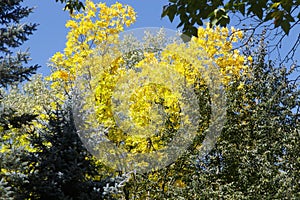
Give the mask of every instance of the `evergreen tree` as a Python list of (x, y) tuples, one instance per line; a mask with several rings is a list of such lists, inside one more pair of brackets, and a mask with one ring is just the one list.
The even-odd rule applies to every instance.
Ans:
[(24, 0), (5, 0), (0, 2), (0, 67), (0, 87), (6, 87), (11, 84), (21, 82), (25, 80), (29, 80), (30, 75), (34, 74), (39, 65), (36, 65), (27, 67), (23, 66), (30, 60), (28, 52), (19, 52), (13, 55), (13, 50), (21, 46), (24, 42), (28, 40), (30, 35), (36, 30), (37, 24), (32, 24), (22, 23), (21, 20), (29, 15), (34, 10), (31, 8), (21, 6), (21, 2)]
[[(22, 0), (5, 0), (0, 2), (0, 89), (9, 87), (7, 86), (15, 85), (29, 79), (30, 76), (35, 73), (39, 66), (37, 65), (26, 67), (30, 58), (28, 52), (18, 52), (14, 55), (16, 48), (20, 47), (24, 42), (28, 40), (30, 35), (36, 30), (37, 24), (30, 24), (21, 22), (22, 19), (28, 17), (29, 14), (33, 12), (33, 8), (30, 8), (21, 6)], [(8, 129), (9, 124), (13, 126), (18, 128), (23, 122), (30, 121), (31, 117), (26, 115), (17, 117), (10, 117), (14, 114), (13, 108), (6, 108), (4, 111), (4, 107), (1, 103), (0, 117), (0, 124), (4, 129)], [(3, 97), (3, 91), (0, 91), (0, 104)]]
[(18, 199), (46, 199), (65, 200), (70, 199), (74, 200), (113, 199), (111, 196), (112, 191), (105, 191), (105, 186), (113, 186), (117, 181), (110, 179), (109, 170), (102, 165), (98, 163), (95, 159), (87, 150), (83, 145), (76, 131), (71, 109), (67, 106), (66, 108), (59, 108), (48, 113), (49, 120), (43, 122), (43, 128), (34, 128), (30, 135), (30, 144), (34, 147), (35, 151), (30, 153), (26, 160), (28, 161), (27, 178), (23, 183), (21, 187), (22, 191)]
[[(9, 199), (13, 196), (12, 188), (9, 183), (10, 181), (20, 179), (22, 175), (17, 173), (19, 168), (25, 164), (19, 161), (21, 155), (23, 156), (24, 148), (12, 147), (13, 141), (16, 137), (10, 131), (15, 128), (20, 128), (24, 124), (29, 123), (35, 116), (24, 113), (21, 115), (16, 115), (16, 112), (13, 107), (9, 107), (8, 105), (4, 105), (2, 101), (5, 96), (5, 90), (26, 80), (33, 74), (39, 66), (37, 65), (25, 67), (30, 59), (28, 51), (16, 53), (18, 47), (19, 47), (26, 41), (36, 28), (38, 24), (21, 23), (22, 19), (27, 17), (34, 10), (31, 8), (25, 7), (21, 5), (23, 0), (4, 0), (0, 2), (0, 148), (1, 152), (0, 159), (0, 198)], [(4, 146), (10, 146), (10, 149), (4, 152)]]

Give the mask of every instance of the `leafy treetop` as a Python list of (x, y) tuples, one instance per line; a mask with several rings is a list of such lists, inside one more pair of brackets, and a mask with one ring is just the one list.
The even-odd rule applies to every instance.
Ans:
[[(159, 86), (159, 84), (150, 84), (136, 91), (134, 95), (130, 96), (130, 101), (135, 102), (127, 109), (137, 128), (135, 134), (128, 136), (117, 124), (113, 113), (114, 106), (111, 100), (113, 95), (116, 95), (115, 89), (119, 79), (126, 75), (128, 80), (133, 80), (139, 70), (146, 73), (150, 66), (152, 76), (162, 79), (163, 73), (153, 75), (156, 71), (169, 73), (167, 69), (177, 73), (186, 79), (189, 87), (199, 86), (204, 81), (199, 70), (204, 70), (203, 60), (197, 58), (204, 53), (208, 60), (213, 60), (219, 67), (219, 72), (223, 77), (219, 80), (226, 86), (238, 79), (240, 74), (247, 71), (247, 66), (251, 61), (251, 57), (247, 58), (237, 50), (233, 50), (233, 44), (239, 41), (243, 36), (242, 31), (218, 27), (212, 28), (198, 28), (198, 38), (194, 37), (188, 45), (173, 43), (159, 53), (159, 48), (149, 50), (145, 49), (140, 53), (136, 52), (140, 48), (133, 48), (135, 51), (125, 53), (121, 51), (122, 43), (118, 38), (119, 33), (124, 30), (124, 25), (128, 26), (135, 21), (135, 13), (131, 7), (118, 3), (108, 6), (102, 3), (95, 4), (91, 1), (86, 1), (84, 12), (75, 13), (71, 15), (72, 19), (68, 21), (66, 25), (70, 30), (67, 36), (66, 47), (63, 52), (58, 52), (51, 58), (53, 71), (48, 79), (52, 81), (52, 89), (62, 88), (62, 96), (77, 82), (76, 87), (80, 88), (83, 81), (84, 90), (90, 90), (92, 95), (87, 95), (86, 105), (95, 105), (96, 121), (109, 129), (107, 137), (117, 145), (122, 145), (126, 151), (133, 153), (142, 153), (163, 148), (178, 129), (180, 112), (178, 104), (179, 95), (171, 92), (168, 88)], [(141, 130), (149, 126), (153, 117), (159, 117), (159, 114), (154, 112), (152, 108), (153, 104), (158, 104), (164, 108), (167, 116), (166, 126), (161, 128), (160, 135), (145, 136)], [(127, 128), (131, 123), (125, 120), (122, 126)], [(122, 101), (124, 96), (115, 96)], [(164, 41), (158, 38), (151, 41)], [(135, 63), (134, 66), (128, 66), (128, 63)], [(134, 44), (130, 40), (127, 44)], [(198, 91), (202, 89), (198, 88), (194, 89)], [(132, 61), (136, 58), (136, 63)]]
[(240, 15), (245, 18), (248, 17), (253, 17), (257, 18), (259, 22), (265, 22), (273, 20), (275, 28), (280, 26), (285, 33), (288, 34), (291, 28), (291, 24), (300, 18), (300, 14), (298, 8), (300, 4), (300, 1), (276, 0), (259, 1), (247, 0), (231, 0), (227, 1), (217, 0), (169, 0), (169, 4), (164, 6), (162, 14), (162, 17), (168, 16), (171, 22), (174, 20), (175, 16), (179, 16), (180, 20), (178, 27), (183, 27), (184, 34), (197, 36), (197, 25), (202, 26), (204, 20), (209, 20), (212, 25), (218, 25), (225, 26), (229, 24), (231, 20), (229, 16), (230, 13)]
[(28, 79), (30, 75), (35, 73), (35, 72), (38, 67), (38, 65), (28, 67), (24, 67), (24, 64), (27, 64), (30, 59), (28, 52), (19, 52), (15, 55), (13, 55), (15, 49), (21, 46), (24, 42), (28, 40), (30, 35), (36, 30), (37, 24), (23, 23), (23, 25), (20, 21), (28, 16), (34, 10), (31, 8), (21, 6), (21, 2), (24, 0), (12, 0), (10, 1), (1, 1), (0, 4), (0, 87), (6, 87), (11, 84), (16, 82), (21, 82)]
[(85, 9), (84, 5), (81, 1), (77, 0), (55, 0), (56, 2), (61, 1), (59, 2), (64, 3), (66, 4), (64, 9), (67, 10), (71, 11), (69, 12), (72, 13), (73, 13), (74, 10), (79, 11), (82, 9)]

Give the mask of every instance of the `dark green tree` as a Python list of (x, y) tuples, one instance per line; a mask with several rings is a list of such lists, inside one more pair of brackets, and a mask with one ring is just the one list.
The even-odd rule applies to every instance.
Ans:
[[(15, 85), (29, 79), (30, 76), (36, 72), (38, 65), (30, 66), (25, 67), (30, 59), (28, 52), (20, 52), (14, 53), (18, 50), (16, 48), (20, 47), (24, 42), (28, 40), (30, 35), (36, 30), (37, 24), (20, 23), (22, 19), (28, 17), (29, 14), (33, 12), (33, 8), (30, 8), (21, 6), (22, 0), (5, 0), (0, 2), (0, 88), (7, 88), (8, 86)], [(9, 124), (15, 127), (20, 127), (23, 122), (30, 121), (31, 117), (26, 115), (22, 116), (13, 116), (13, 109), (5, 109), (1, 109), (0, 113), (1, 118), (0, 119), (1, 126), (5, 129), (7, 129)], [(3, 93), (0, 90), (0, 104)], [(1, 108), (4, 106), (1, 104)]]
[(79, 10), (84, 9), (84, 5), (82, 1), (78, 0), (55, 0), (57, 3), (58, 1), (64, 4), (66, 4), (64, 9), (67, 10), (71, 11), (69, 12), (72, 13), (73, 13), (74, 9), (76, 11), (81, 11)]
[(29, 80), (30, 76), (35, 73), (35, 72), (39, 65), (25, 67), (30, 59), (28, 52), (17, 52), (15, 56), (13, 51), (15, 51), (19, 47), (26, 41), (28, 40), (30, 35), (36, 30), (37, 24), (30, 24), (21, 22), (22, 19), (28, 17), (29, 14), (33, 12), (33, 8), (30, 8), (21, 6), (22, 0), (5, 0), (0, 2), (0, 87), (6, 87), (11, 84), (21, 82), (25, 80)]
[[(24, 153), (24, 149), (16, 147), (12, 147), (14, 136), (4, 139), (4, 138), (12, 128), (20, 128), (23, 124), (27, 124), (36, 116), (29, 115), (25, 113), (21, 115), (16, 115), (14, 108), (3, 104), (3, 99), (5, 95), (5, 90), (26, 80), (33, 74), (34, 74), (39, 65), (27, 66), (30, 59), (28, 52), (16, 52), (19, 47), (26, 41), (28, 40), (30, 35), (36, 30), (37, 24), (23, 23), (21, 21), (22, 19), (27, 17), (33, 10), (33, 8), (24, 7), (21, 4), (24, 0), (4, 0), (0, 2), (0, 150), (2, 150), (3, 146), (7, 145), (11, 146), (10, 151), (4, 153), (2, 152), (0, 156), (0, 199), (9, 199), (13, 197), (13, 189), (10, 184), (13, 180), (17, 182), (23, 179), (23, 174), (17, 173), (20, 168), (24, 167), (25, 163), (19, 162)], [(5, 173), (3, 169), (6, 169)]]
[(275, 27), (280, 27), (287, 35), (294, 24), (297, 24), (300, 19), (299, 8), (300, 2), (292, 0), (289, 1), (285, 0), (266, 0), (262, 1), (240, 0), (231, 0), (227, 1), (221, 0), (169, 0), (169, 4), (164, 6), (162, 14), (162, 17), (168, 16), (171, 22), (177, 16), (179, 16), (180, 20), (178, 27), (183, 27), (183, 33), (190, 36), (197, 36), (197, 26), (202, 26), (204, 21), (208, 21), (213, 25), (220, 25), (224, 26), (228, 25), (231, 20), (230, 16), (239, 15), (241, 20), (243, 21), (248, 18), (256, 18), (257, 24), (262, 24), (263, 22), (272, 21)]
[(58, 105), (58, 110), (48, 111), (49, 120), (45, 121), (41, 121), (43, 128), (34, 128), (30, 134), (30, 143), (35, 151), (28, 154), (26, 160), (28, 167), (25, 173), (27, 178), (23, 182), (20, 187), (20, 191), (17, 199), (48, 199), (63, 200), (72, 199), (74, 200), (113, 199), (111, 195), (113, 193), (110, 189), (105, 191), (105, 187), (114, 186), (116, 181), (110, 178), (112, 174), (109, 169), (97, 162), (94, 158), (83, 145), (76, 131), (71, 109), (67, 104), (65, 108)]

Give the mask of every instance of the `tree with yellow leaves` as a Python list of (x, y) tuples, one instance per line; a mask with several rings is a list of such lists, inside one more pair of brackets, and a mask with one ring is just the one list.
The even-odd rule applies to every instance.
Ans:
[[(211, 88), (213, 83), (209, 79), (212, 73), (218, 74), (217, 85), (226, 87), (236, 81), (242, 73), (247, 72), (247, 65), (250, 61), (234, 49), (232, 44), (242, 38), (242, 32), (234, 29), (230, 31), (225, 28), (198, 28), (198, 38), (194, 38), (187, 44), (175, 42), (164, 43), (158, 48), (142, 48), (138, 45), (134, 47), (127, 42), (119, 38), (119, 34), (124, 30), (124, 26), (128, 26), (135, 21), (135, 13), (131, 7), (118, 3), (108, 6), (102, 3), (96, 4), (87, 0), (85, 10), (81, 13), (74, 13), (71, 20), (65, 25), (70, 28), (67, 38), (66, 48), (63, 53), (58, 52), (51, 58), (53, 70), (50, 78), (53, 88), (61, 88), (61, 93), (70, 93), (72, 87), (76, 86), (80, 90), (88, 91), (84, 98), (85, 105), (82, 109), (94, 108), (94, 115), (86, 120), (94, 126), (103, 126), (109, 131), (103, 135), (124, 152), (134, 155), (154, 153), (159, 150), (165, 149), (169, 142), (175, 138), (182, 142), (191, 139), (194, 135), (190, 135), (182, 139), (178, 131), (192, 120), (190, 116), (184, 118), (184, 114), (188, 114), (187, 110), (195, 108), (188, 105), (183, 109), (184, 103), (182, 95), (184, 88), (188, 88), (193, 94), (196, 103), (198, 91), (206, 91)], [(153, 79), (142, 87), (138, 88), (139, 81), (130, 83), (136, 76), (147, 77), (151, 72)], [(172, 84), (172, 88), (163, 84), (165, 74), (169, 74), (169, 80), (175, 78), (179, 84)], [(198, 129), (196, 135), (201, 134), (208, 126), (207, 120), (201, 128), (190, 128), (194, 130)], [(120, 85), (131, 88), (132, 92), (127, 95), (119, 95), (124, 91)], [(92, 150), (101, 152), (100, 144)], [(122, 101), (128, 103), (120, 106), (115, 101)], [(118, 113), (124, 114), (128, 117), (124, 120)], [(185, 96), (185, 103), (190, 100)], [(171, 79), (170, 72), (174, 72)], [(162, 109), (164, 116), (160, 115)], [(193, 124), (198, 124), (196, 119)], [(94, 118), (98, 119), (92, 122)]]

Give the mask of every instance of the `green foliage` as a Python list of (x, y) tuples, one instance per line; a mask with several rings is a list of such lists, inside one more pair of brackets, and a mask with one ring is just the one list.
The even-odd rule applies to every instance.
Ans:
[(83, 146), (79, 136), (77, 135), (70, 108), (67, 108), (63, 110), (59, 109), (48, 113), (49, 118), (48, 122), (44, 122), (44, 127), (41, 129), (35, 129), (30, 135), (30, 143), (34, 148), (35, 151), (29, 154), (27, 158), (29, 167), (28, 172), (28, 179), (23, 183), (22, 187), (23, 191), (22, 198), (27, 199), (92, 199), (103, 199), (104, 186), (110, 181), (108, 180), (102, 180), (102, 176), (106, 177), (105, 174), (101, 174), (99, 173), (101, 165), (97, 164), (93, 158)]
[(9, 200), (13, 200), (13, 192), (9, 190), (11, 190), (11, 189), (10, 185), (9, 187), (8, 184), (4, 179), (3, 177), (0, 181), (0, 197), (3, 199)]
[(67, 10), (69, 10), (71, 14), (72, 14), (74, 10), (79, 11), (82, 9), (85, 9), (84, 4), (83, 5), (82, 1), (78, 0), (55, 0), (56, 2), (61, 1), (59, 2), (64, 3), (66, 4), (64, 9)]
[(256, 17), (258, 21), (265, 22), (272, 20), (275, 27), (280, 27), (287, 35), (291, 28), (291, 23), (292, 23), (300, 19), (300, 16), (298, 7), (300, 3), (299, 1), (275, 0), (262, 1), (242, 0), (231, 0), (227, 1), (219, 0), (201, 0), (203, 1), (195, 0), (169, 0), (169, 4), (163, 7), (162, 17), (168, 16), (171, 22), (172, 22), (175, 16), (179, 16), (180, 20), (178, 27), (183, 27), (183, 33), (190, 36), (197, 36), (197, 25), (202, 26), (204, 21), (209, 20), (212, 25), (218, 25), (225, 26), (229, 24), (230, 20), (230, 14), (238, 14), (244, 17)]
[[(25, 80), (29, 80), (30, 76), (35, 73), (38, 65), (26, 67), (25, 66), (30, 58), (28, 52), (19, 52), (14, 55), (15, 49), (21, 46), (26, 41), (36, 28), (37, 24), (20, 23), (22, 19), (27, 17), (34, 10), (31, 8), (21, 6), (22, 0), (6, 0), (0, 2), (0, 89), (7, 88), (10, 86), (15, 85)], [(0, 152), (1, 150), (0, 159), (0, 199), (11, 199), (16, 197), (18, 183), (23, 182), (26, 176), (21, 172), (26, 169), (26, 162), (21, 161), (23, 160), (25, 151), (24, 147), (16, 145), (22, 141), (18, 141), (20, 134), (16, 129), (20, 129), (24, 124), (28, 124), (35, 116), (24, 113), (20, 114), (17, 114), (15, 109), (4, 103), (3, 100), (6, 96), (4, 90), (0, 90)], [(7, 148), (6, 151), (3, 149)]]
[(2, 127), (4, 131), (7, 130), (9, 130), (11, 128), (21, 128), (23, 124), (24, 125), (28, 125), (31, 121), (37, 117), (37, 115), (34, 115), (25, 113), (21, 115), (16, 114), (15, 115), (16, 111), (12, 110), (12, 109), (8, 111), (2, 113), (0, 121)]
[(37, 65), (26, 67), (22, 66), (28, 63), (29, 57), (28, 52), (18, 52), (14, 57), (13, 50), (21, 45), (30, 38), (27, 38), (36, 30), (37, 24), (32, 24), (24, 23), (19, 22), (26, 17), (34, 10), (32, 8), (24, 7), (20, 5), (23, 0), (11, 0), (9, 1), (1, 1), (0, 4), (0, 69), (0, 87), (6, 87), (10, 84), (17, 82), (21, 82), (28, 79), (30, 75), (34, 74), (39, 65)]
[[(31, 81), (24, 84), (22, 88), (11, 89), (9, 94), (4, 99), (4, 104), (10, 107), (14, 105), (19, 112), (15, 112), (16, 117), (22, 113), (28, 113), (28, 116), (39, 114), (34, 120), (18, 127), (11, 127), (11, 122), (7, 130), (2, 131), (1, 144), (0, 164), (2, 181), (0, 185), (1, 196), (14, 199), (110, 199), (114, 199), (113, 195), (119, 193), (123, 181), (127, 179), (127, 175), (115, 177), (115, 173), (94, 159), (83, 145), (77, 133), (74, 123), (69, 100), (64, 103), (53, 95), (54, 91), (48, 87), (49, 82), (42, 79), (41, 76), (35, 76)], [(7, 148), (3, 150), (4, 144)]]

